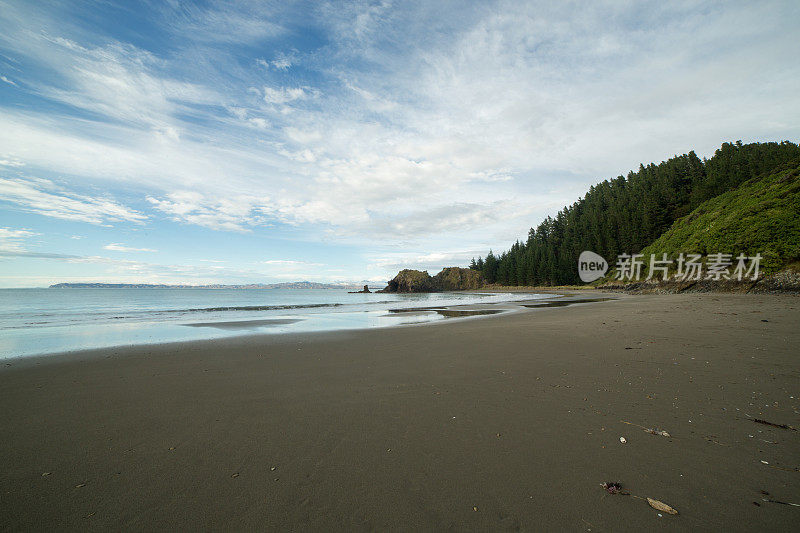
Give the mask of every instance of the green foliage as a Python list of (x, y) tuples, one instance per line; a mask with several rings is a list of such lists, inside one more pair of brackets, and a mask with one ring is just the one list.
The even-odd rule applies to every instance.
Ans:
[[(585, 196), (553, 217), (548, 217), (535, 229), (531, 229), (525, 242), (517, 242), (499, 256), (489, 252), (485, 259), (479, 258), (470, 268), (483, 272), (486, 282), (507, 285), (558, 285), (579, 283), (576, 266), (578, 256), (582, 250), (592, 250), (612, 262), (620, 253), (638, 253), (671, 227), (675, 221), (691, 213), (709, 199), (733, 190), (746, 181), (788, 162), (800, 157), (800, 146), (786, 141), (779, 143), (724, 143), (709, 160), (700, 160), (693, 151), (658, 164), (640, 165), (639, 170), (592, 186)], [(767, 219), (774, 215), (767, 205), (753, 205), (754, 213), (763, 213), (757, 209), (768, 209), (763, 214)], [(712, 217), (704, 220), (713, 226), (719, 222)]]
[(673, 257), (680, 253), (727, 253), (754, 256), (757, 252), (762, 254), (761, 268), (764, 273), (774, 272), (800, 258), (800, 160), (779, 167), (767, 175), (747, 181), (734, 190), (722, 194), (701, 204), (693, 212), (677, 221), (660, 237), (641, 251), (645, 255), (666, 253)]

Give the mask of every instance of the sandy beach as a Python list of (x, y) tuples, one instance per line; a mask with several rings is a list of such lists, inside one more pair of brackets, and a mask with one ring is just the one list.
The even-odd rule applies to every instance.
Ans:
[[(675, 530), (788, 531), (800, 524), (800, 507), (775, 502), (800, 503), (800, 367), (800, 299), (792, 296), (711, 294), (640, 295), (599, 294), (613, 300), (406, 327), (327, 333), (247, 336), (211, 341), (99, 350), (5, 361), (0, 370), (0, 529), (242, 530), (540, 530), (597, 531), (661, 528)], [(675, 517), (649, 507), (644, 497), (660, 500), (680, 511)], [(632, 496), (608, 494), (600, 485), (607, 481), (619, 482)], [(650, 434), (642, 428), (666, 430), (671, 437)], [(754, 418), (790, 427), (784, 428), (754, 422)]]

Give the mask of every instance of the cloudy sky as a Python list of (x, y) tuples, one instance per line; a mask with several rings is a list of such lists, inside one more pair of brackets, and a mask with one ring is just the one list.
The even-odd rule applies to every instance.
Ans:
[(386, 280), (403, 266), (431, 269), (467, 263), (472, 256), (506, 248), (547, 216), (579, 198), (591, 184), (692, 149), (707, 157), (724, 141), (800, 140), (800, 2), (781, 2), (437, 2), (97, 1), (0, 1), (0, 286), (41, 286), (60, 281), (231, 283), (299, 280), (332, 281)]

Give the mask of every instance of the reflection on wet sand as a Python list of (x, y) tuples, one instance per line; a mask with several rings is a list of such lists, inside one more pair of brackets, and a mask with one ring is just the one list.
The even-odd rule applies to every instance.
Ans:
[(599, 302), (611, 300), (615, 300), (617, 298), (609, 298), (604, 297), (600, 298), (588, 298), (568, 300), (547, 301), (535, 304), (523, 304), (523, 307), (530, 308), (564, 307), (575, 304), (579, 304)]
[(433, 308), (420, 308), (398, 309), (390, 309), (388, 313), (416, 313), (435, 312), (442, 316), (450, 318), (455, 317), (464, 317), (495, 314), (503, 312), (502, 310), (461, 310), (431, 307)]
[(194, 323), (184, 324), (185, 326), (194, 327), (208, 327), (226, 330), (249, 329), (272, 326), (278, 326), (292, 324), (301, 321), (301, 319), (262, 319), (258, 320), (233, 321), (221, 322), (214, 322)]

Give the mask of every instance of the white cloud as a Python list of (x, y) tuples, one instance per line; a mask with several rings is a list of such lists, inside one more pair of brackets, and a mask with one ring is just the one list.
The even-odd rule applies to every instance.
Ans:
[(224, 196), (236, 191), (252, 191), (264, 186), (264, 181), (276, 185), (287, 177), (286, 158), (266, 151), (251, 149), (249, 139), (242, 141), (229, 138), (221, 147), (217, 142), (194, 138), (165, 143), (163, 136), (156, 136), (152, 132), (101, 123), (88, 123), (82, 120), (23, 113), (5, 110), (0, 116), (0, 143), (8, 159), (25, 162), (30, 166), (43, 168), (60, 173), (105, 181), (111, 185), (132, 184), (157, 192), (188, 188), (199, 189), (213, 196)]
[(485, 255), (485, 251), (480, 249), (473, 250), (462, 250), (427, 253), (413, 252), (397, 252), (380, 255), (370, 254), (368, 268), (380, 270), (387, 273), (395, 273), (400, 270), (409, 268), (413, 269), (426, 270), (433, 274), (448, 266), (466, 266), (472, 258), (476, 258), (481, 255)]
[(267, 260), (262, 262), (263, 264), (274, 265), (301, 265), (320, 266), (320, 263), (310, 263), (305, 261), (287, 260)]
[(20, 167), (25, 165), (21, 162), (13, 159), (8, 158), (10, 159), (0, 159), (0, 166), (13, 167)]
[(269, 205), (269, 197), (260, 198), (249, 196), (241, 196), (233, 198), (210, 199), (197, 192), (189, 191), (178, 191), (167, 195), (163, 198), (148, 197), (147, 200), (157, 209), (169, 215), (176, 221), (203, 226), (211, 229), (228, 231), (247, 232), (251, 231), (250, 227), (267, 223), (273, 210)]
[(317, 143), (323, 139), (323, 133), (319, 130), (312, 127), (304, 129), (292, 126), (288, 126), (284, 130), (287, 140), (295, 143), (299, 145), (311, 145)]
[(298, 280), (315, 280), (330, 279), (332, 274), (328, 269), (323, 269), (326, 265), (322, 263), (297, 260), (267, 260), (260, 263), (265, 266), (266, 274), (272, 278)]
[(148, 217), (107, 197), (92, 197), (68, 191), (48, 180), (37, 178), (0, 178), (0, 202), (10, 203), (22, 210), (60, 219), (80, 221), (96, 224), (107, 224), (111, 222), (126, 222), (141, 223)]
[(288, 54), (279, 53), (275, 59), (271, 61), (268, 61), (262, 58), (256, 59), (256, 64), (267, 70), (274, 69), (280, 71), (286, 71), (296, 63), (296, 53)]
[(307, 98), (309, 95), (307, 88), (299, 87), (285, 87), (273, 88), (264, 86), (263, 90), (264, 94), (264, 101), (267, 103), (280, 105)]
[(269, 122), (265, 119), (257, 117), (247, 119), (248, 123), (260, 129), (267, 129), (269, 126)]
[(0, 251), (9, 252), (21, 252), (25, 250), (24, 241), (33, 236), (39, 235), (40, 234), (26, 229), (14, 229), (6, 227), (0, 227)]
[(368, 109), (376, 112), (383, 113), (394, 111), (398, 108), (398, 103), (386, 97), (381, 96), (362, 88), (347, 82), (346, 87), (362, 97)]
[(111, 243), (104, 246), (103, 249), (112, 251), (127, 252), (158, 252), (154, 249), (129, 247), (121, 243)]
[(381, 218), (377, 226), (383, 226), (384, 235), (398, 235), (411, 236), (429, 233), (441, 233), (453, 231), (460, 231), (464, 228), (471, 228), (483, 225), (489, 225), (500, 219), (506, 218), (515, 211), (517, 215), (525, 214), (525, 207), (516, 205), (512, 202), (496, 202), (488, 205), (460, 203), (437, 206), (425, 211), (417, 210), (404, 216), (396, 216)]
[(179, 121), (173, 119), (175, 115), (189, 111), (190, 106), (221, 103), (222, 99), (216, 92), (201, 84), (175, 80), (163, 72), (164, 64), (160, 59), (148, 52), (127, 43), (112, 42), (102, 47), (85, 47), (65, 38), (48, 38), (44, 36), (36, 45), (47, 46), (47, 54), (61, 84), (57, 86), (47, 82), (38, 82), (36, 86), (37, 92), (44, 96), (81, 109), (122, 121), (129, 125), (166, 133), (174, 138), (180, 130)]
[(279, 18), (271, 5), (261, 2), (211, 2), (209, 6), (203, 7), (191, 4), (174, 4), (167, 2), (162, 7), (165, 16), (163, 20), (170, 26), (170, 30), (177, 30), (185, 39), (200, 42), (223, 43), (257, 43), (271, 37), (277, 36), (287, 31), (275, 21)]
[(275, 69), (282, 70), (286, 70), (291, 67), (293, 63), (291, 59), (287, 57), (281, 57), (271, 62), (271, 64)]
[(252, 127), (264, 130), (268, 129), (272, 123), (260, 116), (256, 117), (250, 116), (251, 110), (241, 107), (233, 106), (229, 106), (228, 109), (239, 121), (239, 123), (248, 127)]

